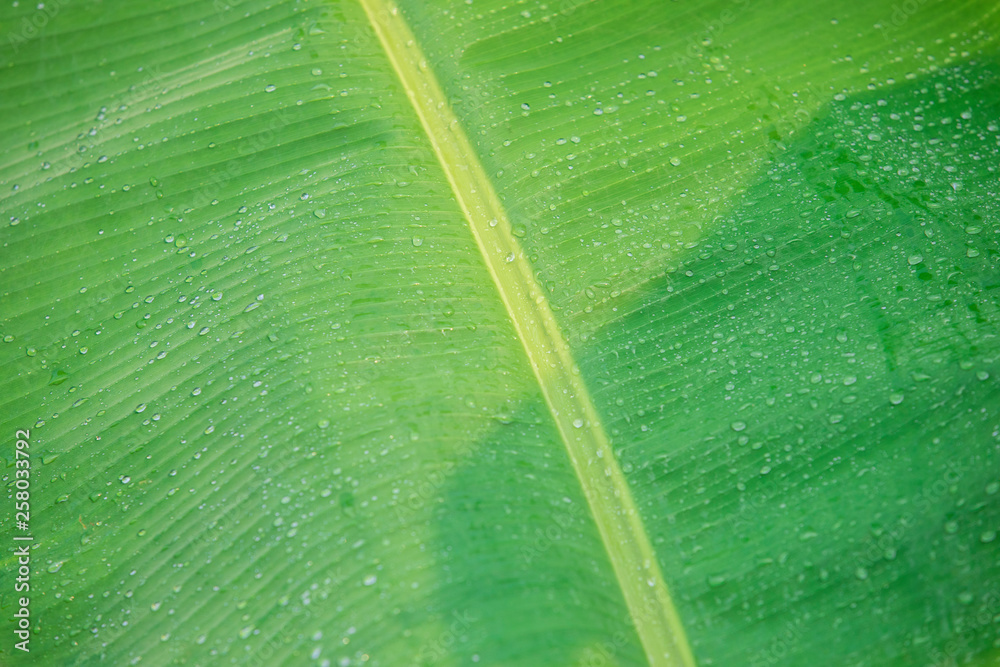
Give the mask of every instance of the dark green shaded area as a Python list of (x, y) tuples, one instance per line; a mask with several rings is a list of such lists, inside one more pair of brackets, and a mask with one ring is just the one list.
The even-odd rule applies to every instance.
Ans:
[(819, 665), (995, 664), (1000, 591), (1000, 386), (1000, 227), (997, 62), (963, 64), (881, 90), (838, 100), (783, 151), (778, 147), (762, 177), (667, 274), (631, 305), (616, 301), (625, 318), (595, 335), (583, 365), (672, 586), (701, 665)]
[[(551, 423), (547, 407), (541, 400), (523, 405), (502, 424), (490, 431), (460, 465), (441, 484), (441, 503), (434, 510), (443, 574), (440, 614), (457, 618), (466, 613), (479, 620), (477, 631), (451, 650), (459, 665), (477, 655), (483, 664), (536, 666), (559, 665), (643, 665), (646, 660), (603, 545), (559, 435)], [(440, 664), (429, 647), (420, 665)], [(519, 644), (504, 640), (507, 635), (524, 638)]]

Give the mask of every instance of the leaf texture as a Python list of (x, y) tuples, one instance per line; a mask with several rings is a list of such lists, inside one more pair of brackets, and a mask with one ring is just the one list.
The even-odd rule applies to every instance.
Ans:
[[(419, 74), (437, 85), (442, 137), (465, 137), (464, 163), (507, 220), (497, 221), (515, 256), (493, 265), (454, 182), (463, 162), (444, 160), (391, 51), (357, 1), (9, 4), (0, 10), (0, 186), (3, 196), (0, 308), (4, 433), (32, 430), (32, 657), (39, 664), (618, 665), (675, 664), (644, 635), (616, 547), (602, 523), (638, 525), (676, 612), (697, 665), (993, 665), (997, 659), (999, 470), (998, 187), (997, 7), (985, 2), (829, 3), (819, 9), (791, 2), (400, 2), (395, 17), (412, 34)], [(619, 482), (613, 502), (587, 495), (587, 466)], [(575, 432), (607, 444), (573, 459)], [(0, 453), (12, 499), (16, 467), (12, 445)], [(12, 616), (17, 597), (5, 586), (0, 606)], [(3, 663), (24, 660), (5, 643)], [(508, 264), (521, 277), (497, 280)]]

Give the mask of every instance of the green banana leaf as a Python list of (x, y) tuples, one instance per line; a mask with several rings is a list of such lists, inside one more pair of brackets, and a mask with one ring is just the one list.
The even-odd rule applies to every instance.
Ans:
[(3, 483), (2, 665), (534, 665), (543, 666), (1000, 665), (1000, 4), (979, 0), (789, 2), (626, 0), (230, 0), (148, 3), (115, 0), (10, 1), (0, 7), (0, 346)]

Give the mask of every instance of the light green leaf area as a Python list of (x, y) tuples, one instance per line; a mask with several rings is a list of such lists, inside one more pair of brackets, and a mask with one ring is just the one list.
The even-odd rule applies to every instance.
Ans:
[[(465, 135), (500, 201), (532, 275), (578, 368), (566, 368), (601, 419), (579, 428), (608, 437), (614, 456), (575, 465), (538, 365), (477, 241), (441, 158), (414, 106), (429, 103), (407, 86), (357, 1), (246, 2), (6, 4), (0, 11), (0, 339), (6, 540), (14, 535), (15, 429), (31, 429), (31, 656), (0, 644), (3, 665), (682, 665), (682, 657), (651, 655), (614, 544), (608, 544), (586, 478), (624, 479), (665, 582), (697, 665), (994, 665), (1000, 658), (1000, 391), (1000, 110), (997, 6), (984, 2), (685, 3), (616, 1), (399, 3), (423, 77), (436, 80), (456, 120), (445, 140)], [(21, 596), (5, 582), (0, 607), (9, 622)], [(17, 564), (10, 550), (1, 559), (7, 583)]]

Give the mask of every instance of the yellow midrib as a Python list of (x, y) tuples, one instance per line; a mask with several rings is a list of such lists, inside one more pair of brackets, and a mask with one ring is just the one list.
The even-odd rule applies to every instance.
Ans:
[(517, 332), (568, 453), (605, 546), (632, 619), (651, 666), (658, 667), (693, 667), (695, 662), (648, 537), (623, 474), (618, 465), (595, 408), (546, 297), (518, 243), (499, 197), (465, 134), (404, 19), (390, 0), (360, 0), (362, 5), (423, 126), (467, 220), (488, 269)]

